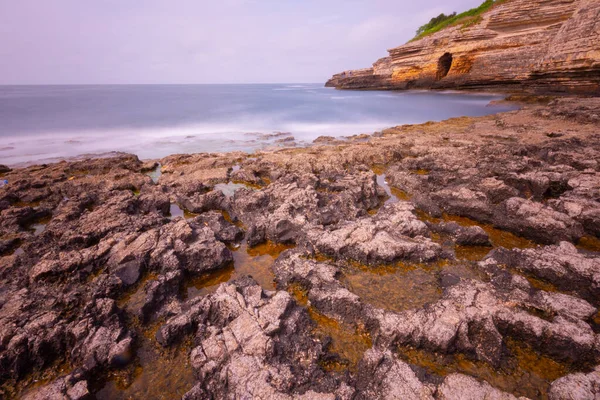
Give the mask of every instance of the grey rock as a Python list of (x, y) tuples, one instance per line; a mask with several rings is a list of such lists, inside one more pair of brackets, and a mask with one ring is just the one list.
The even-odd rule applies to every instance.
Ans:
[(573, 400), (581, 400), (596, 399), (600, 398), (600, 368), (596, 367), (591, 373), (576, 373), (567, 375), (552, 382), (548, 396), (550, 400), (562, 400), (566, 399)]
[(558, 245), (532, 249), (514, 250), (498, 249), (489, 256), (498, 262), (536, 276), (554, 284), (562, 290), (575, 291), (582, 297), (595, 303), (600, 293), (600, 258), (592, 255), (588, 256), (578, 252), (575, 246), (567, 242), (562, 242)]
[[(437, 398), (441, 400), (478, 400), (483, 399), (506, 400), (516, 400), (517, 398), (510, 394), (494, 388), (486, 382), (481, 382), (471, 377), (460, 374), (450, 374), (445, 379), (443, 383), (438, 387)], [(520, 397), (521, 400), (527, 400), (524, 397)]]
[(392, 354), (390, 350), (385, 351), (374, 349), (370, 349), (365, 354), (358, 367), (357, 382), (357, 394), (355, 398), (360, 399), (409, 399), (419, 400), (434, 399), (435, 388), (424, 384), (419, 380), (409, 365), (400, 360)]

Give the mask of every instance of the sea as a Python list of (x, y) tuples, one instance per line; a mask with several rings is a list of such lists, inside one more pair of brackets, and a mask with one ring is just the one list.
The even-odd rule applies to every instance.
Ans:
[[(509, 104), (489, 104), (503, 98), (502, 94), (470, 94), (450, 92), (341, 91), (317, 84), (144, 85), (78, 85), (0, 86), (0, 164), (20, 166), (122, 152), (132, 153), (143, 159), (157, 159), (171, 154), (184, 153), (236, 151), (253, 152), (260, 149), (287, 145), (306, 146), (319, 136), (343, 137), (365, 133), (370, 134), (392, 126), (437, 121), (460, 116), (479, 116), (515, 109)], [(295, 142), (280, 140), (293, 135)]]

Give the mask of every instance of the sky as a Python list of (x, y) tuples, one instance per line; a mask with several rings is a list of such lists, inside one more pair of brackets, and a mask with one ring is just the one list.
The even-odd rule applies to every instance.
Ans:
[(441, 12), (463, 11), (479, 5), (483, 0), (223, 0), (216, 1), (196, 0), (0, 0), (0, 84), (173, 84), (196, 83), (269, 83), (324, 82), (333, 74), (344, 70), (368, 67), (379, 58), (387, 55), (386, 50), (400, 45), (413, 37), (416, 29)]

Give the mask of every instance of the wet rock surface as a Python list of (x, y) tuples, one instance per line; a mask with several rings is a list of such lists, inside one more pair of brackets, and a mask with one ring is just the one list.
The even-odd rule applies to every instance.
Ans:
[(243, 153), (178, 155), (143, 163), (133, 155), (1, 170), (8, 184), (0, 187), (0, 394), (3, 398), (54, 399), (184, 398), (431, 399), (498, 398), (585, 399), (598, 397), (600, 353), (598, 218), (600, 179), (600, 137), (596, 120), (572, 118), (578, 107), (598, 110), (598, 99), (559, 99), (552, 106), (528, 106), (518, 112), (388, 129), (369, 139), (336, 142), (324, 137), (315, 147), (266, 151), (249, 156)]

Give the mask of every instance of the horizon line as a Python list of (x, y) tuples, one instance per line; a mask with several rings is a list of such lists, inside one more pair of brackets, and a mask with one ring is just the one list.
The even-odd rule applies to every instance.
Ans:
[(245, 83), (222, 82), (218, 83), (0, 83), (0, 86), (133, 86), (156, 85), (173, 86), (180, 85), (178, 86), (189, 85), (276, 85), (285, 84), (289, 85), (310, 84), (319, 84), (326, 85), (322, 82), (265, 82)]

